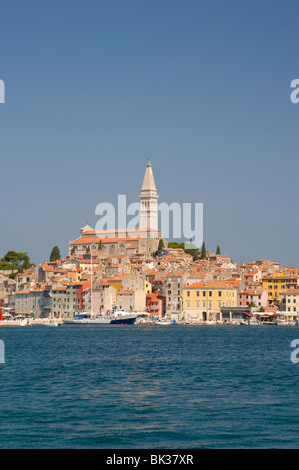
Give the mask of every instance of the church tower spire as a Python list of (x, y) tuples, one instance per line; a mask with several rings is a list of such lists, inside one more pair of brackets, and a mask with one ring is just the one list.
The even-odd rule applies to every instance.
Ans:
[(158, 229), (158, 213), (157, 204), (158, 196), (152, 169), (152, 165), (148, 157), (148, 162), (146, 166), (146, 170), (140, 195), (140, 221), (139, 225), (140, 229), (149, 229), (157, 231)]

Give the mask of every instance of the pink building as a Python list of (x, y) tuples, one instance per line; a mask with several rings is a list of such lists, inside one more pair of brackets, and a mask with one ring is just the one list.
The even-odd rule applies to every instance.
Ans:
[(147, 311), (154, 317), (158, 317), (160, 318), (165, 316), (166, 312), (166, 297), (165, 295), (156, 293), (146, 295)]
[(267, 297), (267, 291), (262, 289), (247, 289), (240, 292), (239, 291), (238, 300), (238, 305), (241, 306), (248, 306), (250, 302), (254, 302), (255, 306), (258, 307), (264, 307), (264, 309), (267, 305), (268, 298)]
[(262, 277), (262, 272), (259, 270), (248, 271), (244, 276), (244, 281), (246, 285), (252, 284), (252, 283), (261, 281)]

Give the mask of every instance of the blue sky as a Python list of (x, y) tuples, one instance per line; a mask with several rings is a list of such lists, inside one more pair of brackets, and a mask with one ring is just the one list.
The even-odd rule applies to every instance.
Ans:
[(117, 203), (117, 194), (127, 194), (128, 203), (137, 201), (144, 174), (147, 157), (151, 157), (160, 202), (202, 202), (204, 206), (204, 239), (208, 250), (215, 251), (217, 244), (236, 261), (266, 258), (299, 267), (298, 174), (298, 140), (299, 106), (290, 102), (290, 81), (299, 77), (298, 56), (299, 44), (298, 21), (299, 1), (235, 1), (122, 0), (47, 1), (3, 0), (0, 9), (0, 77), (6, 84), (6, 103), (0, 105), (1, 205), (1, 257), (9, 250), (26, 251), (36, 264), (48, 259), (53, 246), (58, 245), (63, 256), (67, 254), (68, 241), (77, 238), (81, 226), (96, 224), (95, 206), (101, 202)]

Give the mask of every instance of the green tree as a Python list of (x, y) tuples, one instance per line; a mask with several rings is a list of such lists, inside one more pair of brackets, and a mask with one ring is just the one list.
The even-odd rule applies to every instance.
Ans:
[(98, 246), (98, 250), (101, 251), (102, 251), (102, 243), (101, 239)]
[(75, 247), (74, 245), (71, 251), (71, 255), (75, 254)]
[(219, 245), (217, 245), (216, 254), (218, 255), (222, 254), (220, 253), (220, 249)]
[(50, 258), (50, 262), (51, 262), (55, 261), (60, 260), (60, 251), (58, 247), (59, 246), (54, 246), (51, 253)]
[(262, 305), (259, 310), (259, 312), (265, 312), (265, 309)]
[(184, 251), (192, 256), (194, 261), (195, 260), (199, 258), (198, 257), (199, 251), (197, 247), (191, 243), (191, 240), (189, 244), (188, 243), (189, 248), (185, 248), (185, 243), (171, 242), (168, 243), (168, 247), (171, 248), (179, 248), (184, 250)]
[(164, 240), (162, 239), (159, 240), (158, 251), (160, 251), (163, 247), (164, 249)]
[(88, 246), (86, 250), (86, 253), (90, 253), (90, 246)]
[(204, 240), (202, 246), (201, 250), (201, 254), (200, 258), (202, 259), (206, 259), (206, 252), (205, 243)]
[(10, 270), (13, 272), (10, 275), (11, 278), (13, 278), (17, 275), (15, 274), (25, 271), (35, 264), (30, 262), (30, 259), (27, 253), (12, 251), (14, 250), (10, 250), (0, 261), (0, 270)]

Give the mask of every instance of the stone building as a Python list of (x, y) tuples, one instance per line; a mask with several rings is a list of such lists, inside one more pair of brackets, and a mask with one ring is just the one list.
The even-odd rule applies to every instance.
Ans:
[[(127, 254), (132, 254), (137, 252), (148, 253), (156, 252), (158, 248), (161, 233), (158, 229), (158, 196), (153, 174), (151, 162), (148, 161), (140, 194), (139, 228), (119, 228), (103, 230), (95, 230), (88, 225), (82, 228), (80, 237), (73, 241), (69, 241), (69, 255), (73, 254), (84, 254), (88, 250), (101, 250), (105, 255), (114, 254), (120, 255)], [(166, 240), (163, 245), (167, 245)]]

